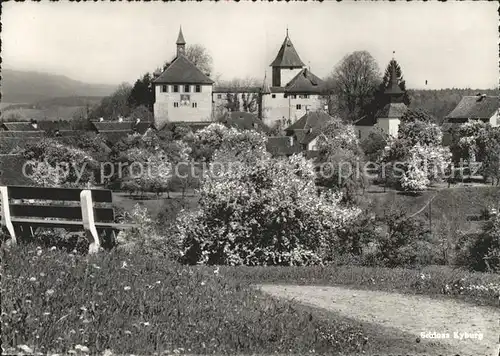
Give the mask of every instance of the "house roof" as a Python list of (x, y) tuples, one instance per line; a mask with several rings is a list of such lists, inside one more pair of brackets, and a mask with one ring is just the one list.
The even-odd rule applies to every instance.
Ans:
[(266, 145), (266, 150), (274, 156), (287, 156), (301, 152), (300, 146), (293, 142), (293, 145), (291, 137), (285, 136), (274, 136), (268, 138)]
[(290, 93), (306, 93), (304, 94), (313, 93), (322, 93), (325, 88), (325, 82), (315, 75), (308, 69), (304, 68), (285, 86), (285, 92)]
[(263, 123), (263, 121), (258, 118), (256, 114), (245, 112), (235, 112), (227, 113), (219, 120), (227, 126), (235, 128), (241, 130), (255, 130), (259, 132), (269, 132), (270, 130), (268, 126)]
[(34, 185), (34, 182), (26, 176), (23, 172), (23, 166), (26, 160), (20, 155), (4, 155), (0, 154), (0, 185)]
[(408, 107), (403, 103), (387, 103), (377, 114), (377, 118), (401, 118), (406, 111), (408, 110)]
[(41, 131), (0, 131), (0, 138), (14, 138), (35, 137), (43, 137), (45, 132)]
[(106, 132), (108, 133), (114, 131), (129, 131), (131, 132), (136, 131), (142, 134), (150, 127), (153, 123), (145, 121), (145, 122), (142, 121), (136, 124), (136, 121), (125, 121), (121, 122), (115, 121), (104, 121), (100, 122), (91, 122), (96, 131), (100, 133), (102, 132)]
[(500, 107), (500, 102), (498, 97), (494, 96), (464, 96), (458, 104), (446, 117), (446, 119), (487, 119), (491, 118)]
[(190, 61), (187, 57), (180, 53), (163, 72), (160, 76), (153, 81), (154, 83), (161, 84), (213, 84), (214, 82)]
[(364, 116), (355, 122), (354, 123), (355, 126), (374, 126), (377, 122), (376, 118), (372, 115), (366, 115)]
[(215, 93), (260, 93), (263, 89), (259, 86), (241, 87), (221, 86), (217, 86), (215, 87), (214, 87), (212, 92)]
[(38, 129), (41, 130), (49, 132), (51, 131), (60, 130), (70, 130), (71, 128), (71, 122), (69, 121), (64, 120), (58, 121), (47, 121), (43, 120), (45, 121), (39, 121), (38, 124)]
[(301, 130), (307, 130), (316, 128), (321, 127), (325, 124), (334, 119), (334, 118), (323, 111), (312, 111), (307, 113), (289, 127), (284, 130), (287, 131), (293, 131), (298, 129)]
[(5, 130), (14, 131), (33, 131), (40, 130), (40, 128), (35, 129), (31, 123), (29, 122), (5, 122), (1, 125)]
[(293, 68), (304, 67), (305, 65), (300, 58), (291, 41), (288, 35), (288, 30), (287, 34), (283, 43), (275, 59), (271, 64), (272, 67), (282, 67)]

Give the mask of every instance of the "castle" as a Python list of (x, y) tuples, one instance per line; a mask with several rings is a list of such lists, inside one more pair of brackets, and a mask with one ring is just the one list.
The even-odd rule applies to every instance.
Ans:
[[(155, 100), (154, 107), (155, 127), (161, 127), (170, 122), (190, 122), (213, 121), (223, 113), (228, 111), (247, 111), (254, 112), (264, 123), (270, 127), (280, 124), (287, 126), (291, 125), (308, 112), (323, 109), (323, 104), (322, 96), (325, 92), (325, 83), (308, 69), (300, 58), (287, 32), (284, 40), (275, 58), (270, 65), (272, 69), (271, 86), (264, 75), (262, 86), (239, 88), (232, 88), (214, 87), (214, 82), (207, 73), (201, 71), (185, 56), (185, 47), (186, 43), (181, 28), (177, 40), (177, 56), (164, 71), (154, 80)], [(233, 101), (233, 106), (228, 109), (228, 101)], [(253, 102), (250, 108), (248, 101), (249, 96)]]

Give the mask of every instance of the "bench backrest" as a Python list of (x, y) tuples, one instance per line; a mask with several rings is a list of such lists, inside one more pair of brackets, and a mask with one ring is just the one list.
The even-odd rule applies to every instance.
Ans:
[[(51, 188), (20, 186), (8, 186), (7, 191), (9, 208), (11, 217), (44, 218), (55, 218), (73, 220), (82, 220), (81, 194), (84, 189), (72, 188)], [(113, 222), (115, 217), (113, 208), (109, 207), (93, 207), (94, 220), (97, 222)], [(88, 189), (91, 193), (92, 203), (112, 203), (112, 194), (110, 190), (94, 189)], [(36, 203), (31, 204), (26, 202), (16, 203), (11, 200), (41, 200), (48, 205)], [(68, 205), (60, 202), (75, 202), (75, 204)]]

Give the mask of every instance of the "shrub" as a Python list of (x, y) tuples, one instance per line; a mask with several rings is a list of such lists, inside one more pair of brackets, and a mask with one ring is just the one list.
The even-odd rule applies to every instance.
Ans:
[(389, 212), (384, 220), (387, 225), (388, 229), (387, 233), (381, 235), (379, 241), (377, 241), (378, 247), (378, 257), (387, 267), (406, 266), (428, 265), (433, 263), (435, 259), (434, 247), (431, 241), (431, 236), (421, 220), (406, 217), (404, 213), (398, 212)]
[(487, 271), (500, 272), (500, 215), (497, 210), (492, 210), (490, 214), (490, 219), (485, 225), (482, 232), (478, 233), (463, 235), (460, 241), (459, 240), (457, 263), (463, 265), (468, 266), (470, 269), (478, 271)]
[(315, 173), (312, 163), (298, 156), (286, 159), (255, 158), (253, 164), (240, 163), (237, 168), (221, 172), (220, 177), (207, 177), (202, 183), (200, 191), (200, 207), (198, 211), (181, 213), (178, 219), (178, 232), (177, 237), (182, 253), (182, 261), (186, 263), (266, 265), (298, 265), (319, 263), (329, 250), (335, 247), (338, 240), (337, 230), (359, 214), (357, 209), (343, 207), (340, 203), (340, 196), (330, 192), (318, 196), (315, 184)]

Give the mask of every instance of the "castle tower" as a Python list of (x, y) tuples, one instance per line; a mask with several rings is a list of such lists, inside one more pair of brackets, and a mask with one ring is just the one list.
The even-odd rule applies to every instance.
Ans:
[(177, 41), (176, 40), (177, 50), (177, 56), (179, 56), (181, 54), (185, 54), (185, 47), (186, 43), (184, 39), (182, 31), (182, 27), (180, 27), (180, 28)]
[(259, 117), (264, 123), (269, 124), (268, 121), (270, 112), (270, 108), (269, 103), (271, 91), (267, 78), (267, 73), (266, 71), (264, 78), (261, 91), (259, 94)]
[(286, 37), (275, 59), (271, 64), (272, 70), (272, 87), (283, 87), (300, 72), (305, 65), (299, 56), (292, 43), (288, 34), (288, 30), (287, 28)]

